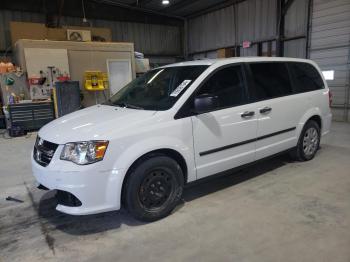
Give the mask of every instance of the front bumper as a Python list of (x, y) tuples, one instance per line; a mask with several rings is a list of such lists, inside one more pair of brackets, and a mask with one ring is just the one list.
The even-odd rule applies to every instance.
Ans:
[(38, 164), (31, 155), (32, 163), (32, 171), (38, 183), (41, 184), (51, 190), (59, 190), (68, 192), (72, 194), (81, 201), (81, 206), (68, 206), (60, 204), (55, 208), (61, 212), (73, 215), (86, 215), (93, 214), (120, 209), (121, 192), (124, 175), (124, 170), (109, 169), (104, 169), (103, 161), (89, 165), (80, 166), (68, 161), (63, 161), (59, 159), (59, 152), (63, 149), (60, 145), (49, 165), (45, 167)]

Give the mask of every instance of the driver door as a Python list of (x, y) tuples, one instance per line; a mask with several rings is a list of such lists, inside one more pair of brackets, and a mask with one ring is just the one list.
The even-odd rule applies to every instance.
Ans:
[(206, 94), (217, 96), (218, 104), (216, 108), (209, 112), (192, 116), (193, 133), (195, 153), (195, 159), (198, 179), (236, 167), (251, 162), (255, 160), (255, 142), (257, 130), (257, 117), (254, 104), (248, 104), (246, 87), (242, 65), (231, 65), (220, 69), (211, 75), (199, 89), (195, 96)]

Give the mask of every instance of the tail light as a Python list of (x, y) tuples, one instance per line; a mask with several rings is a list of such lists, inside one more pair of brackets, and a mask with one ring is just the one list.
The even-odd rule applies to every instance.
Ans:
[(328, 94), (329, 100), (329, 107), (331, 107), (333, 100), (333, 96), (331, 91), (329, 90)]

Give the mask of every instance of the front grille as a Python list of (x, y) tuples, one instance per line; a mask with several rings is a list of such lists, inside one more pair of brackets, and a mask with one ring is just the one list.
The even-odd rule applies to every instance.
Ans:
[(33, 156), (34, 160), (40, 165), (46, 167), (50, 163), (55, 152), (58, 146), (59, 145), (48, 141), (46, 141), (37, 136), (36, 142), (34, 147)]

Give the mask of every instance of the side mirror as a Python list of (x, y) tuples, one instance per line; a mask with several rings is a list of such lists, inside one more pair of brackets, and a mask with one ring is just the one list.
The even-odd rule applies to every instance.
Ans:
[(194, 112), (198, 114), (205, 113), (211, 111), (216, 108), (217, 108), (218, 104), (218, 97), (210, 94), (203, 94), (196, 97), (195, 96), (194, 103)]

